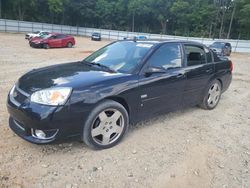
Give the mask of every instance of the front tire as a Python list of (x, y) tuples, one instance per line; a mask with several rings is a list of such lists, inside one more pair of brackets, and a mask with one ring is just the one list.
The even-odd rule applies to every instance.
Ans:
[(85, 123), (83, 130), (83, 140), (85, 144), (92, 148), (97, 149), (105, 149), (110, 148), (114, 146), (119, 143), (127, 131), (129, 126), (129, 117), (127, 112), (125, 108), (121, 104), (111, 100), (105, 100), (97, 106), (94, 109), (90, 114)]
[(218, 104), (220, 100), (222, 92), (221, 82), (220, 84), (219, 80), (213, 80), (209, 85), (206, 90), (205, 95), (201, 104), (200, 103), (200, 107), (204, 109), (211, 110), (215, 108)]
[(49, 44), (43, 44), (43, 48), (45, 49), (49, 49), (50, 48)]

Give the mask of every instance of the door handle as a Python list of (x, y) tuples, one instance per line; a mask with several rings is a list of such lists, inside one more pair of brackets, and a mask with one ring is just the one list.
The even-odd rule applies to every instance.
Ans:
[(214, 70), (212, 69), (208, 69), (204, 72), (209, 73), (210, 73)]
[(184, 77), (184, 74), (181, 73), (177, 75), (176, 78), (179, 78)]

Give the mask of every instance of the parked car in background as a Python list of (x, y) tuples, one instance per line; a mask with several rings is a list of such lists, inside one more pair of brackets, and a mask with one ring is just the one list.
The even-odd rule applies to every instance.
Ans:
[(213, 43), (209, 46), (211, 50), (212, 49), (217, 55), (222, 56), (230, 56), (232, 51), (232, 47), (230, 43), (226, 42), (215, 42)]
[(37, 37), (33, 39), (30, 40), (29, 43), (31, 47), (40, 48), (46, 48), (44, 49), (53, 48), (66, 47), (70, 48), (74, 46), (75, 44), (75, 40), (73, 36), (57, 33), (52, 33), (50, 34), (45, 36)]
[(32, 70), (21, 77), (9, 92), (7, 106), (10, 117), (9, 121), (10, 127), (17, 135), (30, 142), (40, 144), (50, 143), (56, 140), (76, 137), (83, 140), (88, 146), (98, 149), (109, 148), (119, 143), (127, 131), (130, 123), (135, 123), (146, 118), (153, 117), (158, 114), (169, 112), (190, 106), (200, 105), (204, 109), (212, 110), (216, 107), (220, 100), (222, 93), (227, 90), (231, 82), (233, 65), (227, 58), (221, 59), (207, 47), (199, 43), (187, 41), (145, 41), (123, 40), (109, 44), (81, 61), (58, 65)]
[(147, 37), (145, 36), (136, 36), (135, 35), (134, 40), (140, 40), (147, 39)]
[(100, 41), (101, 41), (101, 33), (94, 32), (93, 34), (92, 32), (91, 40)]
[(50, 32), (46, 31), (37, 31), (32, 33), (28, 33), (25, 35), (25, 39), (28, 39), (29, 40), (35, 37), (45, 36), (50, 34)]

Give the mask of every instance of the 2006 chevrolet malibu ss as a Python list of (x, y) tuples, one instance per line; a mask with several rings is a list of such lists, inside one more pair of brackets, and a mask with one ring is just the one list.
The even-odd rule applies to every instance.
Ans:
[(7, 106), (10, 115), (9, 124), (11, 129), (22, 138), (30, 142), (38, 144), (50, 143), (54, 141), (74, 137), (82, 140), (89, 146), (96, 149), (109, 148), (117, 144), (123, 137), (131, 124), (153, 116), (186, 107), (198, 105), (205, 109), (211, 110), (217, 106), (222, 94), (231, 84), (233, 66), (231, 60), (218, 58), (209, 48), (199, 43), (183, 41), (152, 41), (148, 40), (140, 41), (126, 40), (115, 42), (100, 49), (82, 61), (58, 65), (32, 70), (21, 77), (9, 92)]

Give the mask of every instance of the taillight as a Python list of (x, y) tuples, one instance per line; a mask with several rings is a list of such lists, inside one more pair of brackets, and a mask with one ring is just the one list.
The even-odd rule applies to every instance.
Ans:
[(232, 73), (234, 66), (233, 68), (233, 64), (231, 60), (230, 63), (230, 70)]

